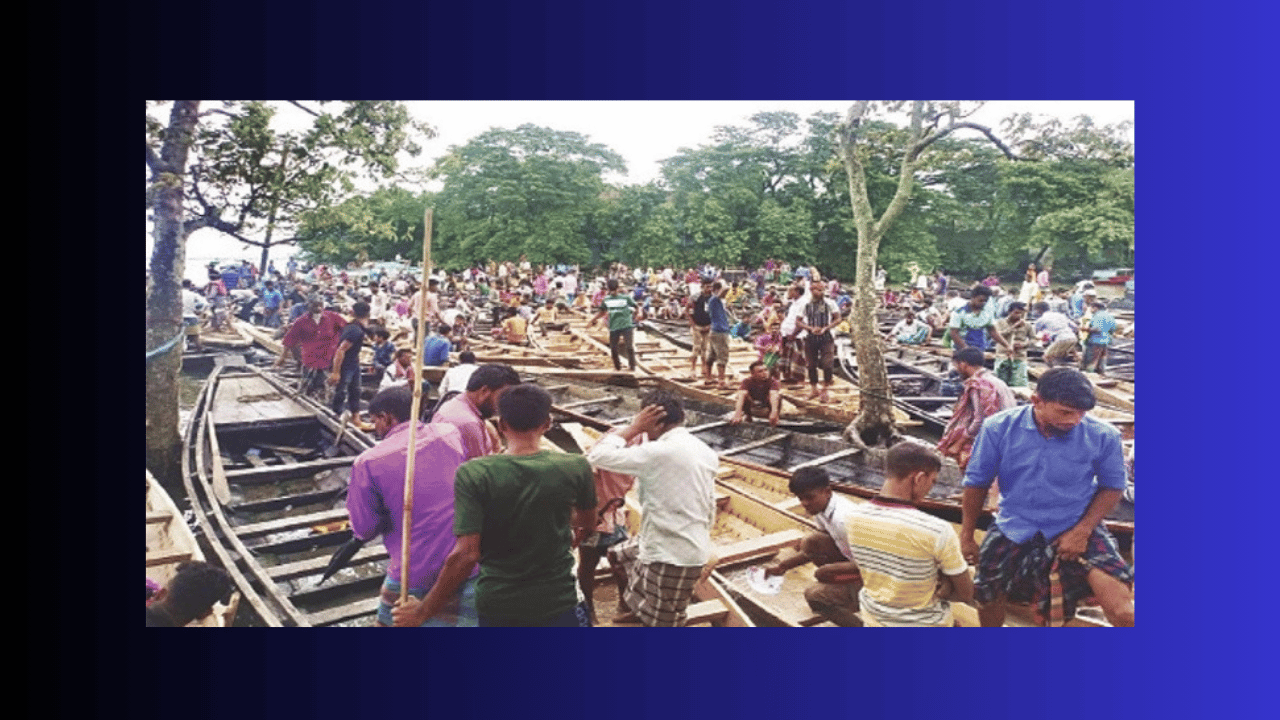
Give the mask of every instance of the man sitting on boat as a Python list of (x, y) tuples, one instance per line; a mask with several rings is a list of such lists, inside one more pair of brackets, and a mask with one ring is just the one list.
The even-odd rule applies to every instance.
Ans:
[(907, 345), (927, 345), (931, 332), (930, 326), (918, 320), (914, 313), (909, 309), (904, 312), (901, 320), (892, 328), (887, 337), (891, 342)]
[(941, 459), (927, 446), (910, 441), (898, 443), (885, 456), (885, 482), (876, 498), (853, 506), (847, 520), (847, 544), (852, 557), (862, 571), (862, 587), (857, 597), (863, 618), (868, 626), (951, 627), (955, 622), (949, 600), (972, 603), (973, 585), (956, 531), (950, 523), (922, 512), (915, 506), (930, 492), (941, 468)]
[[(1046, 624), (1061, 624), (1085, 597), (1095, 596), (1111, 624), (1133, 626), (1132, 569), (1120, 555), (1116, 541), (1101, 522), (1117, 506), (1125, 489), (1124, 455), (1119, 431), (1114, 426), (1085, 415), (1096, 404), (1092, 383), (1080, 372), (1071, 368), (1054, 368), (1041, 375), (1030, 404), (999, 413), (985, 421), (963, 481), (961, 548), (966, 559), (977, 566), (976, 595), (982, 626), (1002, 626), (1008, 602), (1033, 602)], [(991, 484), (998, 474), (1002, 496), (998, 515), (979, 549), (974, 539), (977, 520)]]
[(767, 417), (770, 427), (776, 427), (779, 421), (780, 405), (780, 383), (770, 375), (770, 371), (763, 361), (758, 360), (749, 365), (749, 376), (741, 382), (737, 396), (734, 414), (730, 420), (730, 424), (739, 424), (745, 419), (749, 422), (752, 417), (763, 418)]
[[(375, 625), (382, 628), (393, 625), (392, 609), (399, 599), (401, 589), (406, 467), (413, 393), (407, 383), (378, 391), (368, 406), (380, 443), (357, 457), (352, 467), (347, 503), (353, 535), (365, 541), (381, 535), (389, 558)], [(415, 430), (415, 456), (409, 556), (408, 595), (421, 600), (431, 590), (444, 570), (444, 560), (453, 546), (454, 497), (453, 488), (455, 473), (465, 458), (461, 433), (449, 424), (419, 424)], [(414, 624), (433, 627), (474, 627), (478, 624), (476, 606), (476, 569), (474, 563), (462, 571), (462, 582)]]
[(183, 627), (210, 614), (215, 604), (228, 598), (235, 586), (228, 574), (222, 569), (204, 562), (194, 561), (179, 564), (173, 577), (167, 586), (155, 592), (148, 601), (146, 609), (146, 627)]
[(818, 582), (805, 590), (805, 598), (812, 609), (837, 625), (848, 627), (860, 627), (863, 623), (857, 614), (862, 578), (849, 546), (847, 525), (855, 504), (845, 497), (834, 494), (827, 472), (821, 466), (798, 469), (789, 481), (789, 489), (800, 501), (806, 512), (813, 517), (821, 531), (809, 533), (792, 548), (795, 552), (765, 567), (765, 575), (782, 575), (792, 568), (811, 562), (818, 566), (814, 574)]

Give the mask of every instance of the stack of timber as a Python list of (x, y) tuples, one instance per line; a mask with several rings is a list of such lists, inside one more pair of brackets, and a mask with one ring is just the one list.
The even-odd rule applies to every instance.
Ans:
[[(187, 525), (173, 500), (148, 470), (146, 474), (147, 493), (146, 500), (146, 576), (162, 587), (166, 587), (175, 575), (179, 565), (185, 562), (205, 562), (205, 557), (194, 534)], [(228, 627), (233, 623), (240, 597), (239, 593), (233, 592), (225, 602), (216, 603), (211, 614), (191, 622), (190, 627)]]
[(384, 575), (386, 553), (379, 543), (370, 543), (353, 558), (349, 566), (319, 588), (316, 584), (333, 551), (351, 537), (345, 507), (345, 494), (354, 457), (374, 444), (371, 437), (349, 426), (342, 435), (337, 418), (325, 407), (296, 393), (281, 380), (252, 366), (217, 367), (207, 380), (188, 425), (183, 456), (183, 478), (197, 520), (220, 563), (230, 573), (244, 599), (267, 626), (368, 625), (377, 607), (377, 593)]

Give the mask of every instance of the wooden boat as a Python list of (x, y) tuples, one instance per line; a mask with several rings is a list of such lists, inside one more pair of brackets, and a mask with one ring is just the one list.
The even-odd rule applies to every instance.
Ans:
[[(146, 474), (147, 493), (146, 502), (146, 577), (164, 588), (173, 578), (179, 565), (184, 562), (195, 561), (205, 562), (205, 557), (194, 535), (173, 500), (148, 470)], [(188, 625), (192, 627), (227, 627), (232, 624), (238, 607), (240, 594), (233, 592), (227, 603), (216, 603), (211, 614)]]
[[(823, 622), (803, 600), (803, 589), (814, 581), (812, 564), (793, 569), (784, 578), (783, 593), (775, 597), (756, 593), (746, 581), (750, 566), (767, 562), (784, 543), (781, 532), (789, 530), (802, 534), (815, 528), (786, 486), (792, 473), (802, 467), (818, 466), (827, 470), (835, 489), (859, 503), (877, 495), (884, 481), (883, 464), (885, 450), (862, 450), (836, 439), (793, 432), (778, 432), (762, 424), (732, 426), (722, 422), (691, 426), (689, 430), (719, 453), (721, 466), (717, 479), (719, 509), (713, 541), (722, 560), (716, 565), (716, 572), (733, 597), (762, 625), (814, 625)], [(918, 505), (921, 510), (952, 523), (958, 531), (962, 515), (960, 502), (962, 474), (952, 460), (944, 460), (943, 470), (928, 497)], [(1133, 536), (1133, 503), (1125, 499), (1105, 522), (1125, 554), (1130, 552)], [(1007, 625), (1036, 624), (1030, 608), (1013, 607)], [(1083, 609), (1074, 624), (1089, 626), (1107, 623), (1093, 609)], [(976, 613), (966, 606), (952, 606), (967, 624), (977, 624)], [(988, 510), (978, 519), (978, 542), (994, 518)], [(751, 545), (735, 546), (744, 536), (759, 545), (759, 552), (737, 553)], [(585, 426), (602, 432), (618, 423), (597, 420)], [(742, 530), (739, 523), (757, 527), (758, 531)], [(724, 527), (739, 528), (737, 537)], [(767, 513), (764, 508), (783, 514), (779, 517)]]
[[(636, 334), (634, 341), (638, 372), (630, 375), (646, 374), (662, 378), (662, 384), (691, 398), (731, 406), (735, 404), (738, 383), (747, 376), (747, 367), (759, 357), (757, 351), (746, 342), (736, 338), (730, 338), (730, 355), (726, 370), (728, 389), (706, 385), (701, 378), (690, 375), (690, 353), (658, 336)], [(608, 331), (598, 325), (589, 328), (583, 316), (571, 316), (566, 330), (538, 339), (538, 348), (551, 355), (582, 357), (584, 367), (606, 374), (613, 370), (608, 345)], [(836, 376), (831, 389), (832, 404), (824, 404), (807, 399), (807, 386), (797, 387), (784, 384), (782, 388), (783, 415), (805, 415), (846, 424), (856, 418), (858, 407), (858, 387)], [(898, 409), (896, 419), (902, 427), (920, 424)]]
[[(761, 422), (733, 425), (713, 415), (698, 414), (696, 406), (684, 423), (692, 433), (720, 453), (722, 461), (730, 460), (765, 469), (787, 478), (801, 467), (820, 466), (826, 469), (839, 491), (856, 497), (873, 498), (883, 484), (883, 458), (886, 451), (873, 448), (863, 451), (839, 438), (838, 432), (801, 432), (794, 429), (772, 428)], [(598, 407), (609, 407), (609, 411), (593, 417), (577, 412), (572, 417), (562, 412), (557, 417), (600, 430), (606, 430), (624, 423), (640, 409), (639, 397), (616, 388), (600, 388), (580, 383), (574, 392), (584, 397), (598, 392), (608, 399)], [(951, 522), (959, 522), (962, 473), (953, 460), (944, 459), (943, 468), (931, 493), (921, 505), (921, 509)], [(1133, 505), (1123, 502), (1107, 520), (1107, 526), (1124, 547), (1133, 533)], [(979, 528), (985, 528), (994, 518), (985, 512), (979, 521)], [(559, 379), (547, 382), (555, 394), (563, 391), (551, 383), (564, 383)], [(784, 478), (780, 492), (789, 496)], [(576, 409), (588, 407), (581, 403)]]
[(348, 566), (320, 588), (315, 585), (335, 548), (350, 539), (344, 498), (354, 456), (373, 445), (372, 438), (348, 426), (334, 457), (323, 457), (334, 442), (340, 426), (328, 408), (295, 393), (283, 381), (252, 366), (225, 366), (216, 368), (207, 381), (188, 425), (183, 463), (184, 482), (198, 522), (222, 566), (226, 568), (261, 622), (269, 626), (367, 625), (377, 609), (377, 592), (384, 575), (386, 552), (376, 541), (361, 549)]
[[(941, 393), (941, 385), (951, 371), (950, 349), (930, 346), (899, 346), (884, 346), (883, 352), (896, 404), (940, 434), (951, 416), (955, 400)], [(1090, 373), (1084, 373), (1094, 383), (1098, 404), (1088, 413), (1093, 417), (1110, 423), (1119, 429), (1124, 439), (1132, 439), (1135, 433), (1132, 394), (1126, 395)], [(857, 367), (852, 345), (847, 340), (842, 346), (838, 345), (841, 370), (856, 378)], [(1028, 378), (1033, 381), (1049, 368), (1042, 363), (1028, 360)], [(1010, 388), (1022, 402), (1029, 401), (1033, 387)], [(994, 353), (987, 353), (988, 365), (994, 363)]]

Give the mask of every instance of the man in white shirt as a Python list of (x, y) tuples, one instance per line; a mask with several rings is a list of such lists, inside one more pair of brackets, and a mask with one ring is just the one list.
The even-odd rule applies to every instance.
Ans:
[[(694, 587), (711, 555), (710, 529), (715, 517), (714, 480), (719, 464), (717, 453), (683, 427), (684, 411), (680, 396), (658, 389), (642, 398), (643, 409), (623, 431), (604, 436), (586, 455), (594, 468), (636, 476), (642, 515), (639, 536), (609, 550), (612, 565), (622, 568), (628, 579), (624, 600), (630, 612), (615, 618), (615, 622), (640, 622), (647, 626), (683, 626)], [(634, 447), (627, 447), (628, 442), (645, 433), (649, 441)]]
[(861, 576), (849, 546), (847, 523), (855, 508), (852, 501), (833, 492), (827, 472), (818, 466), (798, 469), (789, 482), (789, 489), (800, 501), (806, 512), (813, 517), (821, 532), (810, 532), (792, 548), (793, 554), (778, 559), (764, 569), (765, 575), (783, 575), (791, 568), (811, 562), (818, 566), (814, 574), (817, 582), (805, 590), (805, 598), (812, 610), (839, 626), (858, 627), (863, 624), (857, 613), (859, 606), (859, 592), (862, 586)]
[(440, 383), (437, 394), (442, 398), (450, 392), (455, 391), (461, 392), (465, 391), (468, 382), (472, 374), (478, 367), (475, 354), (470, 351), (462, 351), (459, 356), (459, 364), (446, 371)]

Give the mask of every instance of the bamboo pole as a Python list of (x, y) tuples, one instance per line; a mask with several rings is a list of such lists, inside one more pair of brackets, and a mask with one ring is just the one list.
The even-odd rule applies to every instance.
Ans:
[[(414, 470), (416, 455), (416, 438), (422, 399), (423, 354), (420, 346), (414, 351), (413, 397), (409, 429), (404, 495), (404, 504), (402, 520), (401, 580), (400, 600), (403, 604), (407, 599), (409, 583), (411, 519), (414, 499)], [(420, 343), (425, 337), (425, 312), (430, 272), (430, 250), (433, 214), (433, 208), (427, 207), (424, 213), (423, 265), (418, 307), (417, 335)]]

